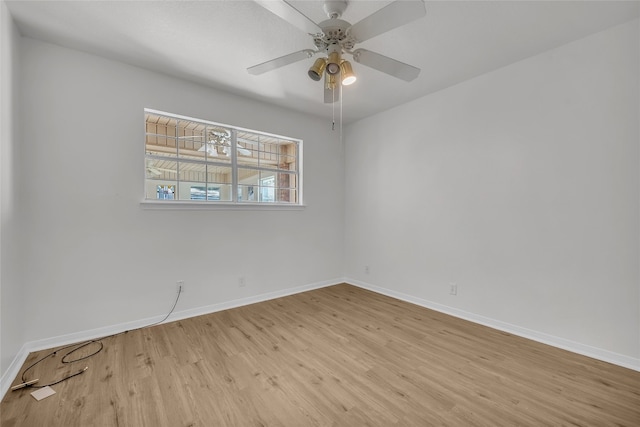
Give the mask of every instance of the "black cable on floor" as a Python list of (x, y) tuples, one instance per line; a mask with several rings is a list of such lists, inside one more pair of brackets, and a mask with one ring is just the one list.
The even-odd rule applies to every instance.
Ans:
[[(101, 352), (104, 346), (101, 340), (113, 337), (133, 331), (158, 325), (166, 321), (175, 309), (179, 300), (183, 288), (180, 286), (174, 303), (171, 309), (163, 319), (159, 321), (142, 327), (113, 334), (79, 343), (73, 344), (63, 347), (51, 352), (35, 362), (24, 370), (21, 376), (21, 379), (24, 385), (29, 381), (25, 378), (28, 371), (29, 371), (48, 358), (55, 355), (60, 352), (67, 349), (72, 349), (65, 353), (61, 360), (62, 363), (67, 364), (73, 363), (90, 358)], [(71, 360), (67, 359), (76, 352), (94, 343), (99, 343), (99, 348), (92, 353), (77, 359)], [(85, 368), (79, 371), (54, 382), (44, 385), (37, 385), (33, 384), (25, 385), (25, 389), (29, 387), (36, 388), (42, 388), (55, 385), (74, 377), (83, 373), (88, 368)]]

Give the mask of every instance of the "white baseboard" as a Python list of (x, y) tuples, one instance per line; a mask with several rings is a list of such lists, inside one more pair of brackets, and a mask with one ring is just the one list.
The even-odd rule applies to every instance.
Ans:
[(261, 294), (253, 296), (230, 301), (182, 311), (173, 314), (169, 319), (169, 321), (179, 320), (216, 312), (265, 301), (300, 293), (311, 290), (330, 286), (345, 282), (344, 278), (334, 279), (334, 280), (319, 282), (312, 284)]
[(2, 399), (14, 380), (19, 374), (22, 366), (26, 360), (30, 352), (27, 349), (27, 344), (24, 344), (20, 349), (17, 354), (12, 361), (7, 369), (0, 378), (0, 399)]
[[(142, 328), (164, 320), (165, 314), (153, 317), (106, 327), (89, 330), (28, 342), (24, 344), (0, 379), (0, 399), (4, 397), (11, 384), (20, 373), (21, 368), (31, 352), (54, 348), (85, 341), (104, 337), (123, 332)], [(296, 287), (289, 288), (225, 302), (174, 312), (167, 318), (166, 322), (170, 322), (198, 316), (287, 296), (346, 282), (344, 278), (340, 278)]]
[[(340, 278), (276, 291), (196, 308), (175, 312), (170, 315), (166, 322), (175, 321), (207, 314), (274, 299), (342, 283), (347, 283), (381, 294), (470, 321), (499, 330), (599, 360), (634, 370), (640, 371), (640, 360), (630, 357), (517, 326), (426, 300), (413, 296), (348, 278)], [(21, 368), (31, 352), (72, 344), (144, 327), (161, 321), (165, 316), (162, 315), (106, 327), (89, 330), (25, 343), (22, 347), (0, 379), (0, 399), (4, 396), (14, 380), (20, 373)]]
[(590, 346), (562, 338), (518, 326), (451, 307), (385, 288), (376, 286), (356, 280), (347, 278), (345, 282), (371, 291), (450, 315), (495, 329), (572, 352), (634, 370), (640, 372), (640, 359), (631, 357), (606, 350)]

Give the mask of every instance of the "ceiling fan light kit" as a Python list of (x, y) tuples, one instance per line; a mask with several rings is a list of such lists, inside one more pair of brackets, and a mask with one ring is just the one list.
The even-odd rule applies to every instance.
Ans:
[(289, 54), (254, 66), (247, 69), (250, 74), (258, 75), (310, 57), (316, 54), (327, 55), (316, 60), (308, 71), (309, 78), (319, 82), (325, 73), (325, 103), (337, 101), (335, 94), (328, 98), (326, 91), (335, 89), (340, 85), (348, 86), (357, 80), (350, 62), (343, 59), (344, 54), (352, 55), (354, 61), (392, 76), (410, 82), (419, 75), (420, 69), (380, 54), (363, 49), (353, 50), (356, 44), (406, 24), (424, 16), (426, 12), (423, 0), (397, 0), (384, 7), (353, 25), (346, 21), (339, 19), (348, 6), (347, 0), (324, 1), (323, 8), (329, 19), (317, 24), (300, 12), (285, 0), (274, 1), (264, 0), (254, 0), (261, 6), (312, 36), (316, 50), (307, 49)]
[(309, 76), (312, 80), (317, 81), (321, 80), (327, 64), (325, 58), (318, 58), (309, 70), (308, 73)]
[(357, 79), (354, 73), (351, 64), (347, 60), (342, 61), (340, 66), (341, 72), (341, 84), (347, 86), (353, 84)]
[(335, 75), (329, 74), (327, 73), (325, 76), (325, 89), (330, 90), (332, 90), (336, 88), (337, 84), (337, 80)]
[(336, 51), (334, 51), (329, 54), (327, 61), (326, 72), (331, 75), (335, 75), (339, 73), (340, 71), (340, 63), (341, 59), (340, 57), (340, 53)]

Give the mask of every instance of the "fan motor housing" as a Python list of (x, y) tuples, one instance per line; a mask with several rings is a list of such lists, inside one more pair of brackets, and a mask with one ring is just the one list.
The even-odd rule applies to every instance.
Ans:
[(352, 49), (355, 43), (347, 36), (347, 29), (352, 26), (349, 22), (338, 19), (329, 19), (318, 24), (323, 31), (324, 35), (323, 37), (316, 37), (314, 40), (315, 45), (320, 49), (325, 49), (332, 44), (339, 44), (344, 48), (348, 50)]

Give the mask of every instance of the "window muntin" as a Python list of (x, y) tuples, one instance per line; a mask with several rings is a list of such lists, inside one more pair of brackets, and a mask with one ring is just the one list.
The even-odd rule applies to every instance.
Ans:
[(294, 139), (248, 130), (146, 109), (145, 114), (146, 135), (145, 140), (145, 200), (176, 201), (188, 201), (200, 203), (271, 204), (300, 205), (300, 169), (301, 141)]

